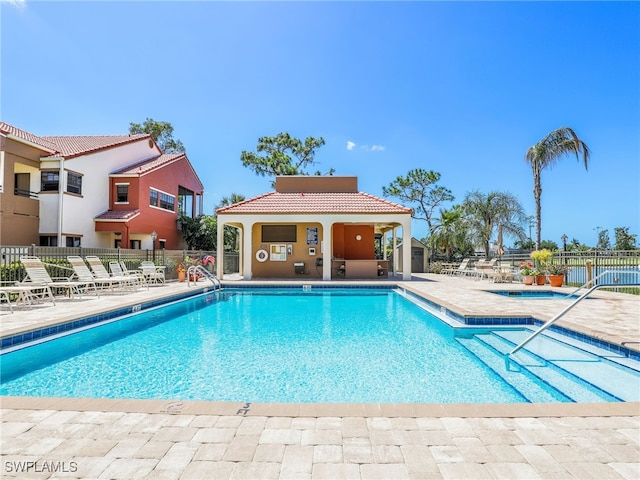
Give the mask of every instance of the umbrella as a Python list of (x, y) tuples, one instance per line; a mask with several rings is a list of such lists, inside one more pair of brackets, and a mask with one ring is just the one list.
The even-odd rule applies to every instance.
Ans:
[(505, 253), (503, 245), (503, 238), (502, 225), (500, 225), (498, 229), (498, 233), (496, 251), (497, 256), (500, 257)]

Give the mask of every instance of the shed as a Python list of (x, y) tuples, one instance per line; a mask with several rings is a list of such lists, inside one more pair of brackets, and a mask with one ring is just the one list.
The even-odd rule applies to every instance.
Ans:
[[(425, 244), (415, 238), (411, 237), (411, 272), (416, 273), (424, 273), (428, 271), (429, 248)], [(404, 242), (397, 246), (394, 256), (394, 262), (398, 261), (395, 266), (399, 271), (403, 271)]]

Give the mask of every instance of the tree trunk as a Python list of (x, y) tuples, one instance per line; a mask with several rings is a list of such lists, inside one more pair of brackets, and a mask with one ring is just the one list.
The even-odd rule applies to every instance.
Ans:
[(542, 190), (541, 185), (540, 172), (534, 168), (534, 197), (535, 201), (536, 217), (536, 236), (535, 249), (538, 250), (540, 249), (541, 241), (541, 194)]

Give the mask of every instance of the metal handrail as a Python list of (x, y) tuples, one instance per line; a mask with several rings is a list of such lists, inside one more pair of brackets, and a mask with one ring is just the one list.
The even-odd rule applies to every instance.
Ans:
[[(210, 272), (201, 265), (191, 265), (187, 270), (186, 277), (187, 275), (187, 285), (190, 286), (192, 277), (197, 278), (197, 274), (199, 274), (210, 280), (214, 286), (220, 289), (222, 285), (216, 275)], [(196, 281), (193, 281), (194, 285), (196, 284)]]
[[(528, 343), (541, 333), (552, 325), (576, 305), (594, 291), (599, 288), (624, 287), (636, 287), (640, 286), (640, 283), (615, 283), (611, 284), (605, 283), (592, 286), (592, 287), (550, 320), (544, 324), (523, 341), (519, 344), (506, 355), (506, 359), (516, 353)], [(606, 271), (596, 277), (586, 284), (587, 285), (607, 274), (614, 273), (621, 273), (640, 274), (640, 271), (615, 271)], [(580, 287), (579, 290), (584, 287)]]

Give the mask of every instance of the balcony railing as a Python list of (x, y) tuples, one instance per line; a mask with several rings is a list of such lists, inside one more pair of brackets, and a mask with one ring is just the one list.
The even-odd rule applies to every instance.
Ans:
[(39, 197), (38, 192), (35, 192), (23, 189), (18, 188), (14, 188), (14, 195), (24, 197), (37, 199)]

